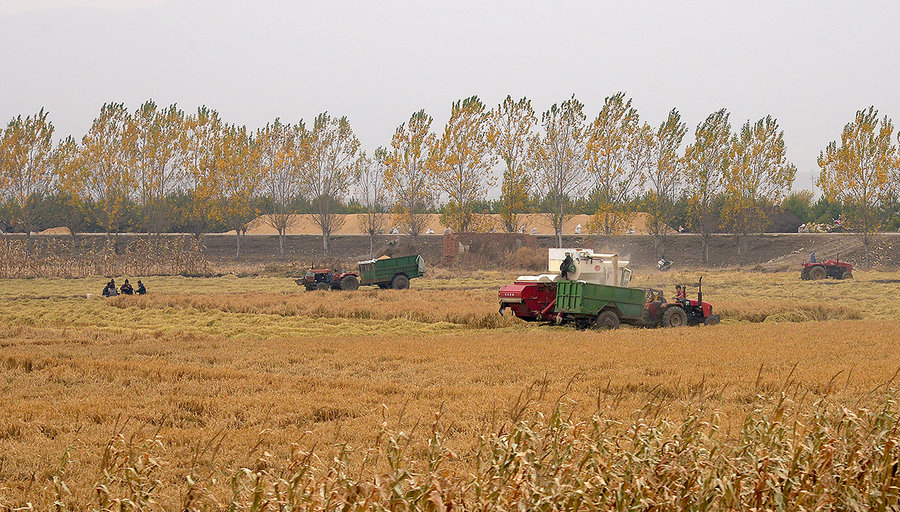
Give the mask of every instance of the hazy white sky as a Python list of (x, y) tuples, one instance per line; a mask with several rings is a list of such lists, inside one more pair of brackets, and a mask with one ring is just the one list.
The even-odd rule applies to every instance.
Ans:
[(529, 97), (538, 111), (575, 93), (585, 103), (589, 118), (595, 116), (605, 97), (622, 89), (632, 96), (642, 117), (656, 126), (676, 106), (692, 129), (711, 112), (725, 106), (732, 114), (733, 126), (772, 113), (784, 128), (790, 157), (801, 169), (795, 188), (809, 187), (818, 153), (859, 110), (871, 104), (900, 123), (900, 4), (896, 2), (527, 2), (446, 1), (442, 2), (366, 1), (362, 2), (99, 0), (0, 0), (0, 120), (48, 108), (59, 135), (83, 135), (104, 101), (123, 101), (132, 109), (148, 98), (192, 110), (202, 103), (218, 110), (226, 120), (256, 128), (279, 116), (284, 120), (310, 119), (321, 110), (348, 115), (366, 150), (388, 144), (396, 126), (421, 107), (434, 116), (437, 129), (447, 119), (451, 101), (477, 93), (490, 106), (508, 95)]

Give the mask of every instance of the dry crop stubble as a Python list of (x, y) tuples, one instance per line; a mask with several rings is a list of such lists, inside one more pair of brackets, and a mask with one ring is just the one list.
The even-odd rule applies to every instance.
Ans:
[[(63, 473), (74, 503), (92, 503), (104, 448), (121, 431), (139, 445), (146, 436), (162, 445), (148, 450), (160, 456), (158, 499), (169, 504), (180, 501), (198, 444), (224, 437), (214, 459), (200, 456), (200, 467), (217, 475), (216, 495), (228, 497), (230, 471), (255, 465), (264, 451), (276, 458), (288, 457), (293, 443), (306, 450), (316, 443), (326, 470), (338, 443), (372, 447), (383, 424), (413, 434), (412, 459), (426, 461), (428, 430), (436, 411), (443, 411), (442, 447), (464, 454), (481, 443), (478, 436), (538, 409), (547, 412), (560, 400), (575, 420), (587, 419), (599, 409), (607, 418), (626, 421), (638, 410), (677, 422), (699, 406), (719, 412), (722, 434), (733, 440), (759, 395), (775, 397), (786, 391), (804, 408), (826, 393), (839, 404), (870, 403), (869, 393), (888, 382), (900, 366), (897, 319), (875, 276), (810, 290), (864, 301), (875, 310), (854, 309), (863, 320), (763, 323), (732, 319), (720, 327), (667, 330), (623, 329), (613, 332), (577, 331), (567, 328), (529, 325), (496, 315), (496, 282), (500, 275), (482, 279), (417, 280), (407, 292), (367, 290), (355, 293), (297, 291), (294, 282), (280, 278), (148, 279), (153, 295), (109, 300), (81, 298), (90, 281), (3, 281), (0, 291), (0, 406), (5, 413), (0, 421), (0, 504), (31, 502), (51, 506), (62, 453), (71, 454)], [(707, 283), (706, 298), (719, 306), (719, 299), (738, 305), (751, 298), (771, 309), (790, 304), (791, 284), (788, 275), (728, 272)], [(650, 279), (690, 283), (691, 275), (654, 274)]]

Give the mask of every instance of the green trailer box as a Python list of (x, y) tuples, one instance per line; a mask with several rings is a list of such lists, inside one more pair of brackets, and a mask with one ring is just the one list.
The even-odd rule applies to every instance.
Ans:
[(602, 310), (607, 309), (614, 310), (620, 322), (636, 324), (640, 323), (643, 309), (646, 299), (646, 290), (639, 288), (633, 288), (598, 284), (579, 281), (558, 281), (555, 309), (564, 318), (571, 318), (582, 321), (595, 319)]
[(377, 285), (383, 288), (405, 289), (409, 287), (409, 280), (424, 275), (425, 271), (424, 259), (419, 255), (380, 259), (359, 262), (360, 284), (365, 285)]

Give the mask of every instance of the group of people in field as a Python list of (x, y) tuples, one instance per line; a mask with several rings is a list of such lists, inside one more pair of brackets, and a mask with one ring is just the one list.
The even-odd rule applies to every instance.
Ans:
[(108, 297), (120, 295), (131, 295), (135, 294), (142, 295), (148, 293), (143, 283), (139, 279), (137, 282), (137, 287), (136, 289), (130, 284), (128, 279), (125, 280), (121, 287), (117, 289), (114, 279), (111, 279), (103, 290), (102, 294), (104, 297)]

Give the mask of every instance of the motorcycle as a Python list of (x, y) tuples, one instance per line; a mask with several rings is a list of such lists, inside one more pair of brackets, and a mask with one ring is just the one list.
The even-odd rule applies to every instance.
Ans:
[(658, 261), (657, 265), (657, 269), (664, 272), (669, 270), (673, 267), (673, 263), (672, 261), (662, 258)]

